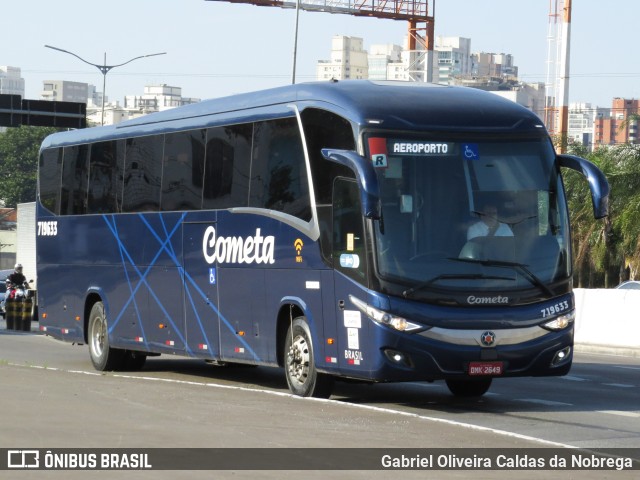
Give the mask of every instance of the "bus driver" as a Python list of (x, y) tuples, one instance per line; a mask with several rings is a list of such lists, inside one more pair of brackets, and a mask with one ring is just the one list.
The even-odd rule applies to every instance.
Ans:
[(476, 237), (487, 236), (513, 236), (513, 232), (507, 224), (498, 221), (497, 208), (493, 203), (485, 203), (479, 212), (477, 212), (480, 217), (480, 221), (477, 222), (469, 227), (467, 233), (467, 240), (470, 240)]

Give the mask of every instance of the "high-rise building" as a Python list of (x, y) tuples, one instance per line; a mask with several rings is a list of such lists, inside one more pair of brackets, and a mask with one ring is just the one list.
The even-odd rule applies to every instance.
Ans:
[(640, 122), (640, 100), (619, 98), (614, 98), (612, 104), (610, 115), (594, 119), (594, 147), (619, 143), (638, 143), (638, 125)]
[[(394, 44), (385, 44), (383, 45), (372, 45), (369, 52), (368, 59), (368, 78), (372, 80), (384, 80), (393, 79), (394, 74), (397, 75), (394, 66), (401, 68), (400, 72), (406, 69), (402, 64), (402, 47)], [(389, 70), (391, 65), (391, 72)], [(404, 81), (406, 78), (402, 78)]]
[(363, 47), (363, 40), (362, 38), (337, 35), (332, 38), (331, 60), (318, 60), (316, 70), (316, 78), (319, 80), (330, 80), (365, 79), (369, 78), (369, 70), (367, 54)]
[(568, 124), (568, 138), (573, 141), (584, 146), (591, 146), (594, 142), (594, 126), (597, 120), (611, 117), (609, 109), (600, 108), (589, 103), (576, 102), (569, 105)]
[(462, 37), (446, 37), (440, 36), (436, 38), (434, 49), (435, 59), (433, 65), (433, 83), (448, 85), (452, 83), (452, 79), (457, 76), (468, 75), (471, 73), (471, 39)]
[[(98, 91), (95, 85), (88, 84), (88, 98), (87, 100), (88, 106), (100, 106), (101, 108), (103, 96), (103, 92)], [(105, 103), (109, 102), (108, 101), (108, 97), (105, 97)]]
[(0, 94), (19, 95), (24, 98), (25, 92), (25, 82), (21, 75), (21, 69), (17, 67), (5, 66), (0, 66)]
[(54, 101), (76, 102), (81, 103), (87, 103), (88, 98), (89, 86), (87, 83), (67, 81), (68, 80), (45, 80), (43, 83), (43, 90), (41, 93), (41, 99), (45, 100)]
[(512, 55), (503, 53), (499, 54), (482, 52), (471, 53), (471, 75), (477, 77), (496, 77), (508, 79), (514, 79), (518, 77), (518, 67), (514, 65), (514, 60)]

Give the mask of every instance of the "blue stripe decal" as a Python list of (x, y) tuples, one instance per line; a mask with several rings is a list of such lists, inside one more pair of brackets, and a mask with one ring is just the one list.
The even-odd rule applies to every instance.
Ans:
[[(144, 224), (161, 245), (161, 247), (184, 275), (185, 279), (194, 287), (201, 297), (206, 303), (207, 295), (200, 289), (195, 281), (184, 269), (177, 258), (174, 253), (169, 251), (166, 247), (166, 242), (163, 242), (150, 224), (146, 220), (143, 216), (140, 215)], [(236, 335), (236, 330), (227, 319), (226, 319), (212, 302), (208, 302), (209, 305), (214, 312), (218, 315), (220, 319), (230, 332)], [(247, 350), (249, 351), (256, 361), (259, 361), (259, 357), (242, 337), (238, 337), (238, 339)], [(198, 316), (197, 320), (201, 329), (204, 334), (204, 328)], [(185, 212), (179, 220), (180, 225), (186, 214)], [(174, 231), (172, 231), (171, 236), (173, 235)], [(186, 280), (185, 282), (185, 290), (186, 288)]]
[[(148, 348), (148, 344), (144, 330), (144, 326), (140, 320), (141, 317), (135, 296), (135, 292), (132, 286), (131, 281), (126, 264), (123, 253), (124, 248), (123, 244), (119, 241), (119, 237), (115, 217), (113, 217), (113, 227), (112, 232), (118, 241), (120, 255), (124, 269), (125, 274), (131, 295), (129, 299), (133, 301), (135, 311), (142, 334), (141, 335), (144, 341), (145, 347)], [(117, 318), (113, 325), (109, 327), (110, 334), (117, 323), (118, 323), (124, 311), (127, 307), (128, 303), (127, 303)], [(106, 216), (103, 217), (111, 230), (111, 226)]]
[[(160, 308), (178, 336), (183, 343), (188, 354), (193, 356), (193, 352), (189, 347), (186, 340), (182, 335), (172, 319), (147, 281), (147, 276), (164, 251), (176, 266), (183, 281), (185, 291), (201, 332), (206, 342), (210, 345), (202, 319), (198, 314), (190, 289), (186, 288), (188, 282), (218, 317), (231, 333), (236, 334), (235, 329), (212, 302), (207, 300), (207, 296), (200, 288), (192, 277), (187, 273), (177, 257), (171, 241), (175, 234), (180, 228), (187, 213), (184, 212), (170, 231), (169, 231), (161, 214), (158, 214), (165, 238), (161, 237), (149, 223), (143, 214), (137, 214), (142, 222), (156, 239), (161, 246), (143, 273), (135, 263), (119, 236), (115, 216), (102, 215), (104, 220), (118, 244), (123, 267), (129, 288), (130, 296), (125, 303), (113, 322), (108, 328), (111, 335), (132, 302), (134, 307), (145, 345), (148, 350), (148, 343), (144, 331), (144, 325), (135, 297), (140, 287), (144, 284), (155, 301)], [(261, 360), (243, 337), (236, 338), (252, 356), (257, 361)], [(128, 271), (127, 265), (131, 266), (139, 277), (139, 282), (134, 286)]]

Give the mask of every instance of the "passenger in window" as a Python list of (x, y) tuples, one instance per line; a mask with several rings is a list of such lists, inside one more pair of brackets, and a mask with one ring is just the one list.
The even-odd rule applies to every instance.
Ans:
[(498, 211), (496, 205), (491, 203), (485, 203), (479, 212), (475, 212), (480, 216), (480, 220), (469, 227), (467, 233), (467, 240), (477, 237), (496, 236), (513, 236), (513, 233), (510, 227), (504, 223), (498, 221)]

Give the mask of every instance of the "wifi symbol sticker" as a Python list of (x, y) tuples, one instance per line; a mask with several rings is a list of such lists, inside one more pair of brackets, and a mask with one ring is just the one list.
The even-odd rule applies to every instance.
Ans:
[(296, 252), (296, 263), (302, 263), (302, 258), (301, 253), (303, 245), (303, 241), (299, 238), (294, 241), (294, 245)]

